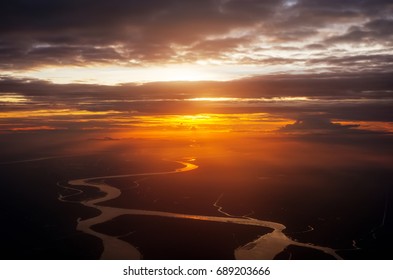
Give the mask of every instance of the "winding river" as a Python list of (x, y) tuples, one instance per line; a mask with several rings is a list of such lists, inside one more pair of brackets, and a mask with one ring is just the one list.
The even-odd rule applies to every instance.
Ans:
[(341, 259), (334, 249), (296, 241), (287, 236), (283, 231), (286, 227), (282, 224), (270, 221), (261, 220), (245, 216), (233, 216), (223, 210), (218, 204), (220, 198), (216, 201), (214, 205), (223, 216), (211, 216), (195, 215), (138, 209), (128, 209), (98, 205), (100, 203), (114, 199), (121, 195), (121, 191), (105, 182), (104, 179), (144, 176), (151, 176), (164, 175), (183, 172), (189, 172), (199, 167), (192, 163), (184, 161), (176, 161), (184, 166), (169, 172), (159, 172), (132, 174), (114, 175), (79, 179), (67, 181), (69, 186), (58, 185), (64, 188), (73, 190), (74, 193), (70, 195), (59, 195), (58, 200), (65, 202), (69, 202), (69, 198), (84, 192), (76, 187), (81, 186), (87, 186), (98, 188), (105, 196), (79, 202), (85, 206), (96, 209), (101, 213), (94, 217), (83, 220), (79, 218), (77, 222), (77, 230), (94, 236), (100, 239), (103, 244), (103, 251), (100, 257), (102, 259), (142, 259), (142, 254), (137, 249), (129, 243), (122, 240), (117, 237), (104, 234), (96, 231), (91, 228), (95, 225), (104, 223), (122, 215), (158, 216), (162, 217), (182, 219), (198, 220), (221, 223), (231, 223), (264, 227), (272, 229), (273, 231), (261, 236), (255, 240), (236, 249), (234, 253), (236, 259), (273, 259), (289, 245), (294, 245), (318, 250), (332, 256), (337, 259)]

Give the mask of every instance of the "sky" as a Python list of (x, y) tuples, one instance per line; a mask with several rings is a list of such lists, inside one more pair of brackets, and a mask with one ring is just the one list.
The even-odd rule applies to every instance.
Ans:
[(370, 0), (328, 1), (286, 0), (280, 1), (226, 0), (193, 0), (143, 1), (121, 0), (109, 1), (49, 1), (41, 0), (35, 1), (17, 0), (2, 4), (0, 15), (0, 63), (3, 73), (14, 76), (38, 78), (61, 83), (73, 82), (107, 84), (169, 80), (228, 80), (256, 75), (275, 73), (292, 73), (383, 72), (392, 71), (393, 5), (391, 1)]
[[(3, 3), (0, 14), (0, 134), (36, 130), (85, 130), (153, 128), (194, 131), (199, 128), (227, 131), (290, 131), (319, 128), (326, 131), (366, 131), (385, 133), (392, 133), (393, 71), (393, 2), (386, 0), (313, 0), (258, 1), (254, 0), (178, 0), (152, 1), (114, 0), (110, 1), (90, 0), (29, 1), (17, 0)], [(234, 124), (234, 119), (247, 122), (247, 128)]]

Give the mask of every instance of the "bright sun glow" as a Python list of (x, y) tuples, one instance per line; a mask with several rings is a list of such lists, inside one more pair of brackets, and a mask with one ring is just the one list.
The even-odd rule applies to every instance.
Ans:
[(0, 97), (0, 103), (20, 103), (28, 101), (28, 99), (21, 95), (15, 94), (1, 94)]
[(202, 71), (203, 70), (193, 67), (184, 67), (178, 66), (180, 67), (167, 67), (169, 68), (163, 70), (161, 79), (165, 80), (166, 81), (192, 81), (208, 80), (212, 79), (210, 73)]
[(46, 80), (51, 82), (60, 84), (75, 83), (93, 84), (112, 85), (126, 83), (142, 83), (164, 81), (211, 81), (209, 80), (223, 81), (240, 77), (235, 68), (228, 70), (223, 66), (211, 65), (203, 66), (195, 64), (179, 64), (175, 65), (149, 66), (132, 67), (113, 66), (97, 66), (75, 67), (70, 66), (58, 67), (45, 67), (32, 70), (15, 72), (9, 71), (4, 74), (20, 77), (29, 77)]
[(230, 101), (239, 101), (239, 98), (221, 97), (200, 97), (196, 98), (191, 98), (186, 100), (191, 101), (209, 101), (216, 102), (223, 101), (221, 102)]

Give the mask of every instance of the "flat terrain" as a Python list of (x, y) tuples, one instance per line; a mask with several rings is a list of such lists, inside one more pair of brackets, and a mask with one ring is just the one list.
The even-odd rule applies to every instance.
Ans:
[[(343, 259), (392, 259), (392, 243), (390, 237), (393, 232), (392, 217), (393, 193), (391, 189), (393, 174), (382, 153), (377, 150), (361, 154), (359, 149), (341, 147), (341, 161), (329, 153), (331, 147), (324, 143), (282, 142), (281, 149), (275, 149), (272, 144), (257, 146), (255, 140), (250, 140), (254, 147), (227, 144), (224, 150), (215, 150), (217, 144), (202, 142), (198, 148), (188, 148), (177, 143), (139, 142), (135, 139), (135, 145), (128, 149), (124, 142), (115, 149), (107, 147), (83, 154), (53, 155), (44, 158), (32, 155), (25, 160), (21, 157), (9, 158), (1, 164), (1, 211), (5, 214), (0, 235), (6, 241), (0, 254), (2, 259), (98, 259), (104, 247), (99, 239), (76, 229), (78, 221), (98, 216), (100, 211), (80, 204), (105, 195), (96, 188), (89, 186), (69, 186), (68, 181), (82, 178), (151, 172), (168, 172), (183, 166), (176, 160), (188, 160), (199, 166), (195, 170), (179, 173), (148, 176), (133, 176), (98, 180), (117, 188), (122, 192), (119, 197), (97, 204), (107, 207), (167, 212), (192, 215), (251, 218), (285, 224), (284, 233), (293, 240), (334, 249)], [(91, 227), (95, 231), (127, 242), (138, 249), (144, 259), (233, 259), (235, 249), (244, 246), (272, 230), (256, 226), (162, 217), (130, 215), (120, 215), (114, 219)], [(332, 257), (316, 250), (291, 245), (275, 257), (279, 259), (328, 259)], [(374, 164), (370, 164), (369, 153), (374, 154)]]

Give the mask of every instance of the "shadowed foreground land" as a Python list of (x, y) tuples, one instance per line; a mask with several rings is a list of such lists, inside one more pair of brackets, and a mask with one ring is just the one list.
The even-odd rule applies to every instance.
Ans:
[[(4, 259), (95, 259), (100, 257), (103, 247), (99, 239), (76, 230), (78, 222), (99, 215), (97, 210), (84, 206), (80, 202), (101, 197), (105, 195), (90, 186), (72, 186), (75, 190), (64, 188), (68, 181), (83, 178), (147, 172), (166, 172), (180, 167), (176, 160), (194, 159), (199, 168), (188, 172), (155, 176), (141, 176), (105, 179), (106, 183), (120, 190), (122, 195), (112, 200), (101, 202), (102, 206), (159, 211), (193, 215), (247, 217), (280, 223), (286, 225), (285, 234), (296, 241), (332, 248), (344, 259), (376, 259), (391, 258), (392, 210), (392, 174), (390, 158), (386, 156), (390, 150), (390, 145), (369, 146), (343, 141), (332, 143), (325, 138), (319, 139), (250, 138), (227, 141), (200, 140), (191, 147), (187, 141), (142, 141), (136, 140), (116, 141), (86, 141), (84, 153), (58, 155), (48, 149), (45, 160), (38, 150), (31, 151), (30, 161), (21, 161), (24, 157), (8, 155), (10, 162), (1, 164), (3, 194), (1, 200), (2, 212), (7, 213), (1, 237), (7, 241), (0, 255)], [(237, 247), (252, 248), (252, 241), (272, 230), (268, 228), (161, 217), (124, 215), (107, 222), (93, 226), (94, 230), (107, 235), (114, 236), (135, 246), (145, 259), (232, 259)], [(328, 259), (332, 257), (316, 250), (291, 245), (275, 257), (279, 259)], [(67, 202), (58, 201), (59, 196), (65, 198)], [(64, 145), (65, 151), (72, 148)]]

